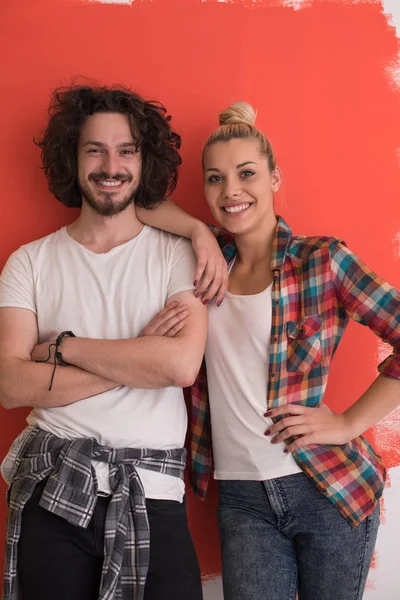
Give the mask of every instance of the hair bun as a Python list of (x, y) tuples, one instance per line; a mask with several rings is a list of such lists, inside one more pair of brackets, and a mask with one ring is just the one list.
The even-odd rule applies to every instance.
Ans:
[(239, 124), (246, 125), (251, 127), (255, 127), (256, 112), (250, 104), (244, 101), (240, 101), (233, 104), (219, 114), (219, 122), (220, 126)]

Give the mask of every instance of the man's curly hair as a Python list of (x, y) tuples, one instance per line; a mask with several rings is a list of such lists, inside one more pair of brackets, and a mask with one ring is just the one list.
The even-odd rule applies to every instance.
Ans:
[(142, 152), (142, 168), (140, 184), (135, 194), (135, 205), (146, 208), (153, 208), (174, 191), (177, 183), (178, 168), (181, 163), (181, 158), (178, 151), (181, 144), (181, 137), (171, 130), (169, 123), (171, 117), (166, 115), (166, 108), (158, 102), (145, 101), (137, 94), (121, 86), (103, 87), (74, 86), (66, 88), (59, 88), (54, 91), (49, 110), (50, 119), (42, 139), (35, 143), (40, 147), (44, 171), (49, 182), (49, 188), (56, 198), (68, 207), (81, 207), (82, 197), (78, 182), (78, 144), (82, 125), (89, 116), (99, 112), (113, 112), (127, 115), (133, 136)]

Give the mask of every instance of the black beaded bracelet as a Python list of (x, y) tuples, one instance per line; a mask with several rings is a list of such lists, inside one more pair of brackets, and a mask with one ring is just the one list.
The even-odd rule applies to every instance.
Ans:
[(71, 331), (65, 331), (61, 333), (60, 333), (58, 337), (56, 338), (55, 347), (55, 357), (57, 361), (60, 365), (68, 366), (70, 364), (63, 360), (62, 354), (59, 349), (59, 347), (65, 337), (76, 337), (74, 333)]

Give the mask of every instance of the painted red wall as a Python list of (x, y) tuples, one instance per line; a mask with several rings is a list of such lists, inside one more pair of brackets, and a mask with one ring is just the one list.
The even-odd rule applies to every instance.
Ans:
[[(397, 58), (398, 42), (381, 11), (381, 2), (315, 0), (311, 7), (296, 11), (277, 0), (250, 2), (246, 0), (226, 3), (196, 0), (172, 0), (134, 1), (130, 7), (59, 0), (16, 0), (2, 3), (0, 10), (0, 54), (2, 61), (0, 128), (2, 136), (1, 183), (0, 268), (10, 253), (22, 243), (45, 235), (76, 216), (50, 197), (40, 165), (40, 156), (31, 139), (45, 126), (49, 92), (56, 86), (69, 83), (73, 77), (84, 75), (100, 83), (124, 83), (151, 99), (160, 99), (172, 114), (175, 128), (183, 134), (183, 166), (175, 200), (200, 218), (210, 219), (202, 195), (200, 151), (207, 132), (216, 127), (216, 114), (234, 100), (246, 99), (259, 109), (258, 125), (270, 136), (284, 174), (284, 184), (277, 201), (277, 209), (298, 233), (339, 235), (374, 269), (400, 288), (400, 241), (396, 250), (394, 239), (400, 228), (400, 183), (397, 150), (400, 145), (400, 94), (386, 70)], [(341, 410), (356, 399), (373, 379), (377, 362), (377, 342), (373, 335), (359, 326), (351, 325), (334, 363), (327, 398), (334, 409)], [(216, 497), (214, 485), (205, 505), (195, 500), (189, 491), (189, 515), (204, 575), (220, 572), (215, 515)], [(0, 456), (4, 455), (12, 440), (24, 425), (25, 410), (7, 412), (0, 408)], [(393, 445), (384, 451), (389, 466), (400, 465), (400, 436), (394, 432)], [(4, 544), (5, 486), (0, 482), (0, 550)]]

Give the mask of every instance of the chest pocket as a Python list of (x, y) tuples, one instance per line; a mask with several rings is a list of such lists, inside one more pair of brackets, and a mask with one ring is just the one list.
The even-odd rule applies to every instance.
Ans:
[(315, 314), (303, 318), (298, 321), (289, 321), (287, 324), (287, 372), (306, 372), (322, 361), (322, 353), (320, 336), (323, 320), (321, 314)]

